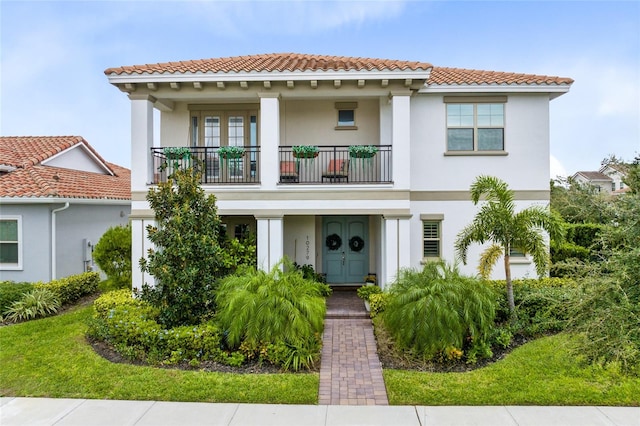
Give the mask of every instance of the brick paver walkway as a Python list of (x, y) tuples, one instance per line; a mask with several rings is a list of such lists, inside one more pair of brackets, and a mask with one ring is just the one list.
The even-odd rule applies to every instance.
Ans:
[(320, 372), (319, 405), (388, 405), (388, 401), (371, 321), (362, 301), (354, 291), (335, 289), (327, 302), (327, 312), (323, 337), (323, 346)]

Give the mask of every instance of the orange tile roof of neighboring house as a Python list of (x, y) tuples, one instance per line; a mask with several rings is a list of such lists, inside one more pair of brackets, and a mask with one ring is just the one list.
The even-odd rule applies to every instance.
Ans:
[(428, 84), (449, 85), (460, 85), (485, 84), (492, 85), (496, 84), (500, 85), (507, 84), (524, 84), (528, 85), (535, 84), (554, 84), (558, 85), (563, 84), (567, 85), (572, 84), (575, 80), (568, 78), (528, 74), (477, 70), (441, 67), (434, 67), (429, 77)]
[[(130, 170), (105, 161), (99, 155), (81, 136), (63, 136), (61, 137), (0, 137), (0, 165), (8, 166), (9, 172), (0, 174), (0, 197), (49, 197), (95, 199), (112, 199), (131, 200), (130, 179)], [(95, 173), (52, 166), (41, 165), (43, 161), (62, 151), (80, 143), (87, 147), (114, 175)]]
[(259, 72), (326, 71), (394, 71), (399, 70), (426, 71), (433, 66), (429, 63), (393, 60), (353, 57), (316, 55), (289, 53), (274, 53), (272, 54), (265, 54), (173, 62), (119, 67), (105, 70), (106, 75), (168, 73), (207, 73), (211, 72), (238, 73)]

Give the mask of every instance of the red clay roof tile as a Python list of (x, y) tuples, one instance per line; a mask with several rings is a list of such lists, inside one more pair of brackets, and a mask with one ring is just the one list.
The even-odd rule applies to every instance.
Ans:
[[(50, 197), (96, 199), (112, 199), (131, 200), (130, 179), (130, 170), (104, 161), (99, 155), (81, 136), (46, 137), (0, 137), (0, 164), (15, 168), (15, 170), (0, 175), (0, 197)], [(62, 151), (80, 143), (87, 147), (114, 175), (87, 172), (83, 171), (42, 165), (43, 161)]]
[(523, 85), (540, 84), (572, 84), (574, 80), (567, 78), (529, 74), (440, 67), (434, 67), (429, 63), (370, 58), (283, 53), (267, 54), (218, 58), (118, 67), (105, 70), (106, 75), (178, 74), (187, 73), (241, 73), (264, 72), (327, 71), (427, 71), (432, 69), (428, 84), (448, 85), (513, 84)]
[(206, 59), (119, 67), (105, 70), (106, 75), (169, 73), (215, 73), (219, 72), (228, 73), (270, 72), (317, 71), (391, 71), (399, 70), (426, 71), (432, 67), (430, 63), (354, 57), (315, 55), (288, 53), (266, 54)]

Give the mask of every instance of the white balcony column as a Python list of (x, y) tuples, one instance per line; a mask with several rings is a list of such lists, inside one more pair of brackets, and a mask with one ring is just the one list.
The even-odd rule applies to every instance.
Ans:
[(384, 232), (383, 273), (381, 284), (382, 288), (387, 288), (395, 279), (400, 269), (410, 267), (410, 222), (411, 214), (405, 215), (385, 215), (383, 229)]
[(280, 124), (279, 93), (272, 93), (259, 93), (260, 101), (260, 117), (259, 121), (260, 131), (260, 166), (259, 164), (261, 187), (264, 189), (275, 189), (279, 179), (279, 154), (280, 132)]
[(408, 90), (391, 92), (392, 114), (392, 167), (394, 186), (395, 189), (410, 189), (410, 160), (411, 156), (410, 147), (410, 126), (411, 122), (410, 113), (410, 100), (411, 92)]
[(131, 106), (131, 192), (142, 191), (147, 191), (147, 184), (152, 181), (153, 171), (153, 163), (151, 157), (151, 149), (153, 146), (153, 105), (155, 98), (148, 95), (142, 95), (130, 94)]
[(256, 216), (257, 228), (257, 268), (268, 271), (280, 261), (284, 254), (284, 243), (283, 220), (283, 215), (278, 216), (271, 215), (267, 216)]
[(148, 259), (148, 249), (155, 249), (155, 245), (149, 241), (148, 236), (147, 226), (151, 225), (155, 227), (156, 223), (154, 219), (146, 216), (139, 216), (133, 213), (130, 218), (132, 234), (132, 250), (131, 254), (132, 258), (132, 288), (140, 291), (145, 283), (151, 286), (155, 286), (155, 278), (151, 275), (147, 273), (143, 273), (140, 268), (139, 263), (141, 258)]

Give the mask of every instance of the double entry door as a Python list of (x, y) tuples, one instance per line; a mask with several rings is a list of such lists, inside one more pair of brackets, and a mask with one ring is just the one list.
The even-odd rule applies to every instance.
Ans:
[(323, 221), (323, 270), (326, 274), (327, 284), (347, 284), (362, 283), (364, 278), (368, 274), (369, 264), (369, 242), (368, 233), (369, 225), (367, 216), (324, 216)]

